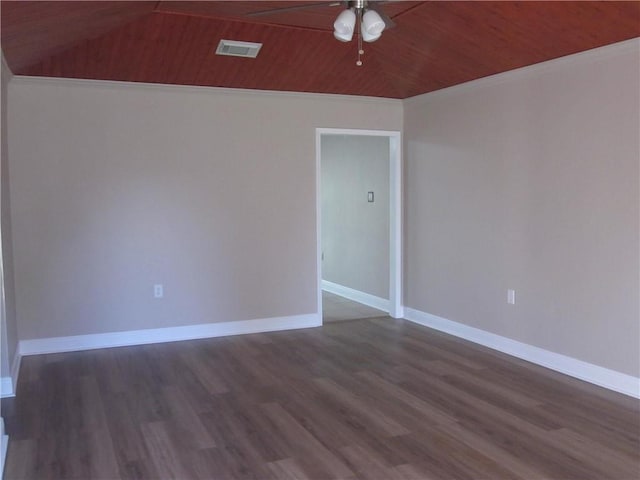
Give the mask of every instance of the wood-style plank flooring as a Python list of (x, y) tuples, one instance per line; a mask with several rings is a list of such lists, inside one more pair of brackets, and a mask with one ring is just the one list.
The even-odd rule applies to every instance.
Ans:
[(327, 323), (339, 321), (360, 319), (378, 317), (386, 315), (386, 312), (377, 309), (351, 300), (347, 298), (326, 291), (322, 291), (323, 315), (323, 323)]
[(334, 323), (313, 329), (29, 357), (24, 357), (16, 398), (3, 400), (3, 411), (10, 440), (4, 479), (358, 479), (637, 479), (640, 475), (640, 413), (637, 401), (414, 324), (386, 317)]

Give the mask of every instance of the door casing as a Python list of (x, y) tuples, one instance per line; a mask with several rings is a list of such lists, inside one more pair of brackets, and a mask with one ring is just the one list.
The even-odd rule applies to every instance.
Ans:
[(322, 320), (322, 254), (321, 235), (322, 227), (321, 196), (321, 141), (323, 135), (383, 136), (389, 138), (389, 179), (390, 183), (389, 188), (390, 213), (389, 232), (390, 237), (389, 248), (389, 315), (394, 318), (402, 318), (404, 314), (402, 295), (402, 140), (400, 131), (371, 130), (329, 128), (316, 128), (316, 224), (317, 237), (316, 241), (317, 249), (317, 310), (320, 320)]

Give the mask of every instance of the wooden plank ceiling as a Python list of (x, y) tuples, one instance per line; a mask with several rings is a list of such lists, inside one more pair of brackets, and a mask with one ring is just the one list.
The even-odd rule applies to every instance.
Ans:
[[(322, 5), (307, 9), (260, 16), (246, 16), (252, 12), (295, 5), (320, 3), (316, 0), (310, 2), (234, 1), (193, 2), (189, 1), (131, 2), (73, 1), (67, 2), (1, 1), (1, 46), (8, 64), (14, 74), (27, 75), (289, 91), (345, 94), (395, 98), (406, 98), (505, 71), (640, 36), (640, 1), (612, 2), (513, 2), (411, 1), (381, 2), (380, 7), (396, 22), (396, 27), (384, 32), (381, 39), (365, 46), (364, 66), (356, 67), (357, 42), (342, 43), (334, 39), (332, 23), (344, 5)], [(264, 43), (257, 59), (216, 56), (215, 51), (220, 38)]]

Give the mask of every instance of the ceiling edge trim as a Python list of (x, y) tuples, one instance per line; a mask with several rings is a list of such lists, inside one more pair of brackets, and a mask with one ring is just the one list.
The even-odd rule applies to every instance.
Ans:
[(81, 87), (89, 87), (98, 86), (115, 89), (128, 89), (135, 88), (147, 90), (166, 91), (179, 91), (197, 93), (223, 93), (241, 95), (269, 96), (295, 98), (305, 98), (320, 97), (326, 100), (343, 101), (347, 99), (351, 101), (359, 101), (363, 103), (371, 103), (397, 105), (402, 104), (402, 99), (397, 99), (385, 97), (380, 97), (303, 92), (299, 92), (218, 87), (187, 85), (119, 81), (37, 76), (14, 75), (10, 84), (21, 84), (30, 85), (47, 84), (70, 85)]
[(435, 99), (510, 82), (550, 72), (571, 65), (581, 65), (617, 56), (640, 51), (640, 37), (631, 39), (560, 57), (535, 64), (473, 80), (445, 88), (403, 99), (403, 105), (410, 105), (426, 103)]

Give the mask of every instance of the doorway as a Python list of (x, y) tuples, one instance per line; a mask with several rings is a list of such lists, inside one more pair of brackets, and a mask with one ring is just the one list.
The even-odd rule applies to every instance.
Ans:
[[(317, 301), (319, 318), (322, 319), (323, 309), (323, 251), (322, 230), (323, 226), (322, 197), (322, 155), (323, 137), (325, 142), (336, 136), (347, 138), (366, 137), (379, 140), (384, 136), (386, 148), (388, 148), (388, 194), (378, 198), (388, 204), (388, 221), (385, 225), (388, 230), (388, 249), (384, 251), (388, 256), (388, 282), (385, 278), (385, 289), (388, 289), (388, 301), (381, 302), (381, 298), (348, 288), (341, 290), (341, 286), (324, 281), (324, 285), (330, 292), (339, 294), (387, 312), (392, 318), (399, 318), (403, 316), (401, 281), (402, 273), (401, 247), (402, 243), (401, 200), (401, 136), (399, 131), (388, 131), (345, 129), (317, 128), (316, 133), (316, 203), (317, 225)], [(367, 196), (365, 201), (376, 202), (375, 191), (367, 192), (357, 192)]]

